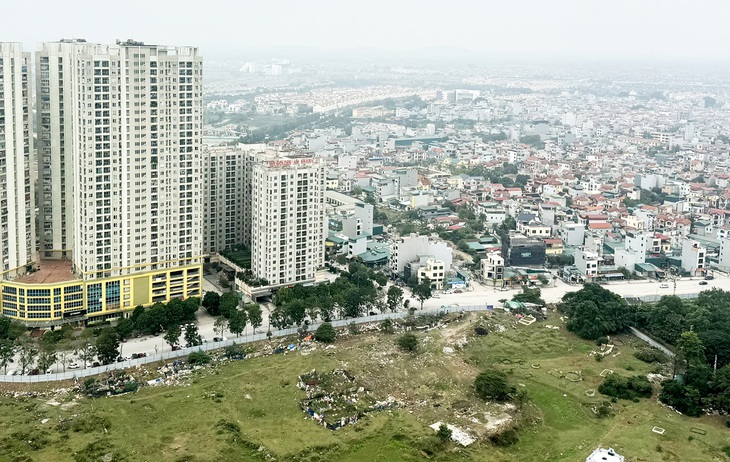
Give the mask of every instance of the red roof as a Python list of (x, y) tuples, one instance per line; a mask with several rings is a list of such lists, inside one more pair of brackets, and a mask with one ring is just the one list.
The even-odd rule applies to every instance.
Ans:
[(609, 223), (590, 223), (589, 226), (590, 229), (612, 229), (612, 225)]

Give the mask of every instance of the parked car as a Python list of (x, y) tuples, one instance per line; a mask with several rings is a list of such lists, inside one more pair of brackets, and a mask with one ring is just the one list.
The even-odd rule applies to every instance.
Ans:
[(177, 345), (173, 345), (172, 347), (172, 351), (176, 351), (181, 349), (181, 346)]
[(708, 282), (704, 280), (702, 281), (701, 282), (700, 280), (699, 285), (708, 285)]
[(705, 277), (705, 280), (713, 280), (714, 278), (714, 276), (710, 275), (709, 275)]
[(459, 289), (457, 289), (453, 291), (454, 293), (458, 294), (463, 293), (463, 290)]
[(669, 285), (667, 283), (663, 283), (658, 287), (663, 288), (669, 288)]
[(70, 363), (69, 362), (68, 369), (79, 369), (80, 367), (81, 366), (77, 363), (74, 362)]
[(92, 367), (99, 367), (101, 364), (97, 361), (96, 361), (92, 363)]

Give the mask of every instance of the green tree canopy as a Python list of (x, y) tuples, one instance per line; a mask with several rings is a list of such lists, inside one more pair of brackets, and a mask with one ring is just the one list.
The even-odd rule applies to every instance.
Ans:
[(501, 371), (494, 369), (489, 369), (478, 374), (475, 380), (475, 390), (478, 396), (485, 400), (506, 401), (510, 399), (510, 394), (512, 390), (508, 385), (506, 375)]
[(96, 349), (99, 359), (102, 363), (107, 364), (114, 362), (119, 355), (119, 337), (113, 328), (105, 328), (97, 338), (95, 345), (96, 345)]
[(568, 316), (566, 327), (572, 332), (584, 338), (594, 340), (606, 335), (613, 334), (623, 331), (633, 320), (633, 310), (623, 298), (597, 284), (587, 284), (581, 289), (574, 292), (569, 292), (564, 295), (558, 308)]
[(319, 326), (315, 332), (314, 337), (317, 341), (324, 343), (333, 343), (336, 338), (336, 332), (332, 324), (328, 323), (324, 323)]

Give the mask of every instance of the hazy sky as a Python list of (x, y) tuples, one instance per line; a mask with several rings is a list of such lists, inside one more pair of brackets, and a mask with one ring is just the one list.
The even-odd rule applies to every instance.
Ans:
[(84, 38), (88, 41), (110, 43), (117, 39), (132, 38), (149, 43), (199, 46), (207, 56), (228, 52), (305, 47), (324, 51), (365, 47), (399, 51), (438, 46), (454, 46), (488, 55), (495, 54), (511, 56), (543, 54), (567, 56), (608, 57), (684, 57), (730, 59), (730, 1), (724, 0), (465, 0), (266, 0), (180, 0), (176, 1), (162, 0), (0, 0), (0, 41), (20, 41), (33, 51), (37, 42), (67, 38)]

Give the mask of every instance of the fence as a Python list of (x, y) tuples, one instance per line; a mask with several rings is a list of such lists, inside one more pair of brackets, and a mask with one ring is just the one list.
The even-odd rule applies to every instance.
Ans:
[[(250, 343), (265, 340), (269, 337), (264, 333), (260, 333), (225, 340), (220, 342), (205, 343), (198, 346), (183, 348), (179, 350), (149, 355), (144, 357), (100, 366), (59, 373), (29, 376), (25, 375), (0, 375), (0, 382), (9, 383), (41, 383), (68, 380), (74, 380), (97, 375), (108, 371), (125, 369), (146, 364), (186, 357), (191, 353), (201, 351), (209, 351), (224, 348), (229, 346)], [(395, 319), (409, 317), (409, 312), (394, 312), (348, 319), (335, 320), (330, 323), (335, 327), (345, 327), (352, 324), (362, 324), (381, 321), (387, 319)], [(429, 315), (453, 312), (462, 312), (485, 311), (492, 306), (479, 305), (462, 307), (445, 306), (435, 309), (425, 309), (417, 312), (416, 315)], [(290, 328), (276, 331), (272, 331), (272, 338), (278, 338), (298, 334), (297, 328)], [(310, 324), (310, 330), (316, 329), (320, 324)]]
[[(151, 355), (141, 358), (95, 367), (60, 373), (30, 376), (24, 375), (0, 375), (0, 382), (9, 383), (38, 383), (67, 380), (72, 380), (97, 375), (108, 371), (125, 369), (140, 365), (179, 358), (186, 357), (193, 352), (219, 349), (234, 345), (255, 342), (268, 339), (265, 333), (256, 334), (243, 336), (219, 342), (215, 342), (168, 352)], [(406, 310), (401, 312), (385, 313), (355, 318), (334, 320), (331, 324), (335, 327), (345, 327), (351, 324), (363, 324), (391, 319), (404, 318), (410, 316)], [(487, 311), (493, 309), (493, 305), (458, 306), (453, 305), (432, 309), (426, 309), (417, 311), (416, 315), (423, 315), (444, 314), (452, 312), (466, 312)], [(272, 332), (272, 337), (277, 338), (297, 334), (297, 328), (290, 328)], [(637, 297), (626, 295), (624, 299), (637, 299), (647, 303), (658, 301), (662, 295), (652, 295)], [(683, 299), (697, 298), (698, 293), (692, 294), (678, 294), (677, 296)], [(309, 325), (311, 330), (316, 329), (320, 324)]]

